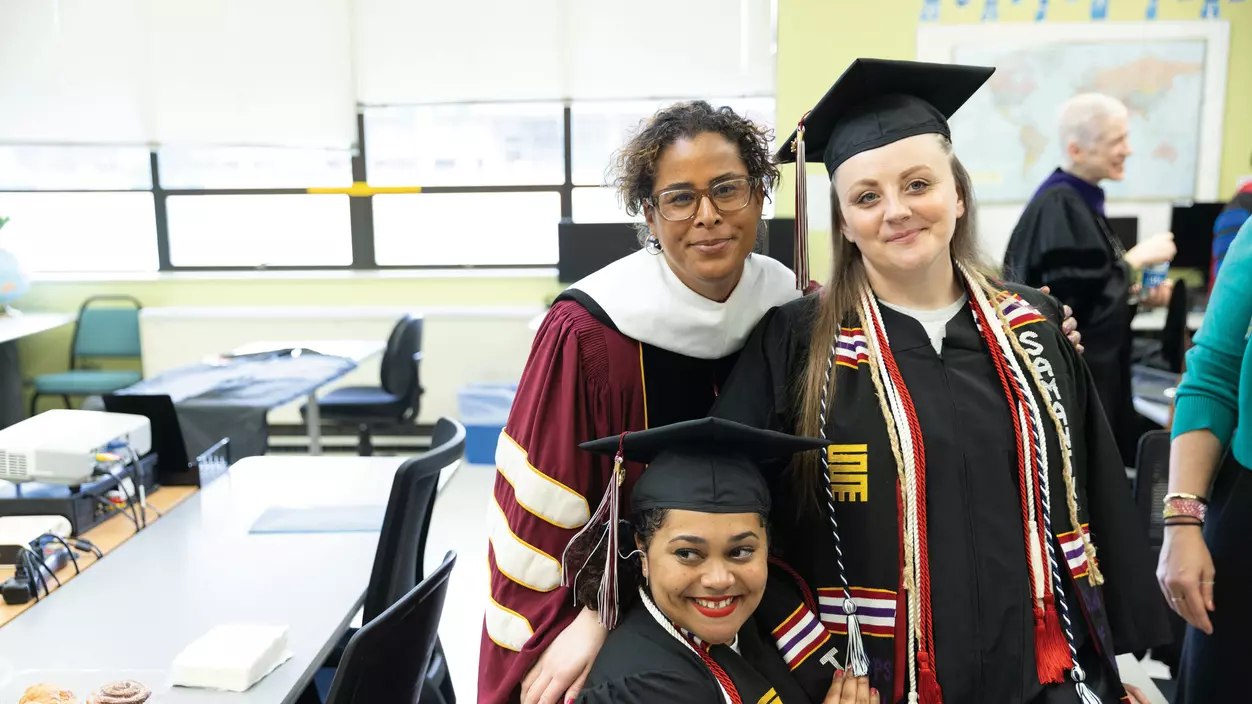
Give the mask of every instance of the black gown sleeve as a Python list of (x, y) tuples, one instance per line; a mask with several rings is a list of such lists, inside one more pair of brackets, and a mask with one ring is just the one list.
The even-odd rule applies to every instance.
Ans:
[(1075, 460), (1084, 462), (1087, 472), (1086, 489), (1090, 528), (1097, 550), (1097, 562), (1104, 577), (1103, 594), (1115, 651), (1120, 654), (1140, 651), (1171, 642), (1168, 608), (1155, 579), (1155, 563), (1148, 539), (1148, 528), (1135, 506), (1131, 484), (1126, 474), (1118, 444), (1100, 402), (1092, 375), (1085, 362), (1069, 344), (1061, 344), (1076, 379), (1077, 407), (1082, 413), (1083, 457)]
[(1077, 194), (1064, 187), (1056, 187), (1042, 194), (1029, 206), (1016, 227), (1011, 239), (1004, 274), (1009, 280), (1034, 287), (1049, 286), (1054, 296), (1071, 307), (1078, 321), (1091, 321), (1106, 292), (1123, 295), (1128, 285), (1128, 271), (1123, 261), (1115, 255), (1105, 233), (1101, 230), (1098, 217)]
[(582, 690), (576, 700), (580, 704), (657, 704), (661, 702), (683, 702), (693, 704), (723, 704), (723, 698), (719, 690), (710, 687), (707, 678), (692, 678), (688, 672), (662, 670), (641, 672), (606, 680)]
[(712, 407), (710, 415), (752, 426), (782, 432), (792, 432), (794, 378), (802, 366), (803, 345), (807, 343), (811, 311), (816, 298), (811, 296), (768, 311), (748, 339), (735, 366)]

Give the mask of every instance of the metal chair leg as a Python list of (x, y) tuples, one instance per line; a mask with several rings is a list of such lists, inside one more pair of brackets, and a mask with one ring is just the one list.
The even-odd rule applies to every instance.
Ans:
[(34, 392), (31, 397), (30, 408), (29, 416), (32, 417), (36, 415), (37, 409), (37, 403), (40, 396), (39, 392)]
[(66, 409), (72, 409), (71, 399), (69, 395), (62, 395), (63, 402)]

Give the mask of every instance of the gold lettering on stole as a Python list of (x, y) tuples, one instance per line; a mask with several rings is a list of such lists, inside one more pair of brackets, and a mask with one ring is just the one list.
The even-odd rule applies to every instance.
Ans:
[(868, 453), (866, 444), (845, 444), (828, 446), (829, 481), (834, 499), (841, 502), (868, 502)]

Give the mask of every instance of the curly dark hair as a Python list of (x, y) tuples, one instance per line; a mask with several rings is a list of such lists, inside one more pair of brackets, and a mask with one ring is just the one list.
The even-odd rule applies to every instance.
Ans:
[[(593, 532), (582, 535), (568, 546), (569, 566), (583, 566), (572, 580), (576, 604), (596, 610), (600, 585), (606, 559), (606, 545), (601, 539), (603, 532)], [(631, 554), (636, 548), (635, 541), (636, 535), (646, 548), (667, 517), (669, 509), (653, 509), (634, 513), (629, 521), (622, 521), (619, 533), (619, 555)], [(619, 562), (618, 570), (619, 596), (623, 605), (634, 601), (636, 588), (645, 584), (637, 555)]]
[[(636, 536), (646, 551), (656, 533), (661, 528), (669, 514), (669, 510), (659, 508), (633, 513), (629, 521), (623, 521), (619, 535), (618, 555), (630, 555), (629, 559), (619, 560), (618, 577), (619, 613), (624, 612), (626, 606), (637, 600), (636, 589), (645, 585), (639, 557), (634, 554)], [(606, 559), (606, 545), (601, 539), (603, 532), (594, 531), (583, 535), (568, 546), (569, 566), (579, 570), (572, 580), (576, 604), (597, 610), (600, 584)], [(770, 529), (766, 514), (758, 514), (764, 529), (769, 543)]]
[(657, 163), (663, 150), (679, 139), (691, 138), (704, 133), (718, 133), (737, 146), (750, 178), (759, 182), (767, 195), (778, 182), (779, 170), (768, 147), (773, 131), (740, 116), (727, 106), (715, 108), (706, 101), (678, 102), (665, 108), (641, 123), (637, 131), (615, 156), (613, 167), (615, 175), (613, 182), (627, 213), (637, 217), (653, 194)]

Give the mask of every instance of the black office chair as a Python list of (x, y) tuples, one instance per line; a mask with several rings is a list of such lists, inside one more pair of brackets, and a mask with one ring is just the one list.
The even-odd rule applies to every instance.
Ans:
[[(422, 340), (422, 318), (405, 315), (395, 325), (389, 337), (381, 368), (380, 387), (346, 387), (333, 390), (317, 400), (322, 420), (355, 424), (358, 428), (358, 454), (365, 457), (373, 454), (372, 434), (376, 428), (410, 422), (418, 415), (422, 392), (419, 370)], [(301, 408), (302, 416), (307, 409)]]
[(1136, 463), (1136, 476), (1134, 484), (1134, 500), (1144, 528), (1148, 533), (1150, 546), (1154, 552), (1159, 552), (1163, 544), (1164, 525), (1161, 513), (1164, 497), (1167, 492), (1170, 448), (1170, 430), (1154, 430), (1144, 433), (1139, 439)]
[[(441, 418), (434, 428), (430, 450), (405, 462), (397, 471), (385, 513), (364, 604), (363, 623), (368, 625), (421, 582), (426, 543), (442, 470), (461, 460), (464, 454), (466, 435), (465, 427), (453, 419)], [(427, 685), (423, 693), (424, 701), (439, 704), (455, 704), (455, 694), (441, 644), (436, 640), (430, 664), (425, 673)], [(323, 666), (336, 668), (346, 653), (341, 646)]]
[[(1154, 430), (1143, 434), (1139, 440), (1136, 464), (1136, 477), (1134, 485), (1135, 504), (1148, 535), (1153, 557), (1158, 559), (1164, 538), (1164, 523), (1162, 515), (1163, 500), (1168, 490), (1169, 458), (1170, 454), (1170, 430)], [(1176, 676), (1180, 652), (1186, 630), (1186, 622), (1175, 613), (1170, 612), (1170, 622), (1173, 642), (1165, 646), (1154, 648), (1152, 652), (1154, 659), (1167, 665)]]
[(1187, 323), (1189, 307), (1186, 281), (1176, 280), (1167, 309), (1166, 319), (1162, 331), (1161, 355), (1169, 370), (1175, 373), (1181, 373), (1190, 333)]
[(448, 581), (456, 560), (456, 554), (450, 551), (436, 570), (388, 608), (357, 631), (348, 643), (326, 699), (326, 704), (415, 704), (419, 701), (430, 703), (425, 690), (426, 674), (438, 644), (437, 633), (448, 587)]

